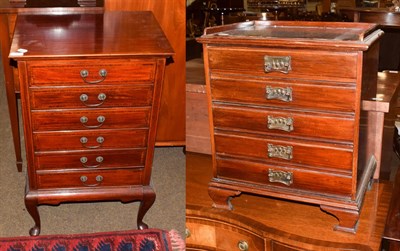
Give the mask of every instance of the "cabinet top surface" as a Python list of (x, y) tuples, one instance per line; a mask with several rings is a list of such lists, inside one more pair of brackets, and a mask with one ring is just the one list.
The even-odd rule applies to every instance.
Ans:
[(22, 14), (18, 15), (9, 57), (12, 58), (22, 60), (30, 58), (91, 57), (105, 56), (109, 57), (118, 56), (162, 56), (167, 57), (173, 55), (173, 50), (158, 23), (151, 12), (147, 11), (111, 11), (102, 13), (88, 13), (66, 14), (59, 13), (44, 15)]
[(342, 44), (347, 46), (351, 45), (357, 47), (368, 44), (375, 40), (381, 35), (381, 31), (377, 29), (377, 25), (369, 23), (320, 22), (266, 21), (252, 21), (229, 25), (209, 28), (205, 30), (204, 34), (198, 41), (204, 43), (224, 42), (229, 43), (256, 43), (266, 45), (272, 41), (276, 42), (285, 41), (293, 45), (307, 44), (316, 43), (329, 45), (329, 43)]

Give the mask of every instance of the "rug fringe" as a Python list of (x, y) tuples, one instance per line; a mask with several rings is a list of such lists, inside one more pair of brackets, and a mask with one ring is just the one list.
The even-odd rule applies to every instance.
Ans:
[(185, 251), (186, 249), (185, 241), (183, 239), (180, 235), (176, 230), (173, 229), (169, 231), (169, 234), (172, 246), (173, 251)]

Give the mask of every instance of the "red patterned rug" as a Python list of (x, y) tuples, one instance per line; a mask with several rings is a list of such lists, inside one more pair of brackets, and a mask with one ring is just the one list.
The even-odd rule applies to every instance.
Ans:
[(113, 232), (86, 234), (62, 235), (47, 235), (35, 237), (24, 237), (0, 238), (0, 251), (180, 251), (185, 250), (184, 242), (176, 231), (168, 231), (156, 229), (149, 229), (145, 230), (137, 230)]

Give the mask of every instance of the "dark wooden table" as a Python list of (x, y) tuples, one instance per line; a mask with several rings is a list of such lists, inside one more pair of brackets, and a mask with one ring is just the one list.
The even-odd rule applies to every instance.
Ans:
[(343, 15), (347, 15), (349, 19), (355, 22), (361, 22), (374, 23), (379, 24), (381, 29), (385, 32), (380, 44), (379, 67), (379, 71), (388, 70), (393, 70), (400, 71), (400, 12), (391, 11), (387, 8), (342, 8), (338, 11)]
[(349, 18), (355, 22), (363, 22), (376, 23), (384, 27), (396, 28), (400, 28), (400, 12), (391, 11), (387, 8), (351, 8), (345, 7), (347, 8), (341, 8), (340, 11), (341, 14), (346, 14)]
[(394, 122), (396, 118), (397, 106), (397, 101), (400, 83), (400, 73), (388, 72), (378, 72), (377, 91), (376, 97), (371, 99), (362, 101), (362, 110), (367, 112), (366, 115), (370, 121), (376, 121), (368, 129), (367, 133), (370, 140), (367, 149), (373, 153), (377, 160), (377, 165), (374, 177), (376, 179), (380, 177), (387, 179), (390, 171), (390, 167), (392, 156), (392, 141), (394, 130)]

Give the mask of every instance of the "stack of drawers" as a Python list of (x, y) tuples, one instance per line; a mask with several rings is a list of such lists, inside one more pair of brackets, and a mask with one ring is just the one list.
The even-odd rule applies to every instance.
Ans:
[(153, 85), (156, 67), (155, 62), (134, 60), (127, 62), (119, 60), (111, 60), (104, 64), (94, 64), (90, 61), (76, 61), (67, 62), (32, 62), (27, 65), (27, 69), (29, 81), (28, 96), (29, 115), (31, 119), (33, 147), (34, 154), (33, 159), (34, 167), (31, 185), (37, 189), (60, 188), (80, 188), (100, 186), (116, 186), (139, 185), (144, 181), (144, 170), (153, 94)]
[[(374, 163), (372, 156), (363, 156), (367, 153), (359, 148), (360, 126), (360, 112), (361, 95), (366, 96), (376, 88), (377, 54), (379, 31), (367, 38), (368, 44), (362, 49), (346, 42), (346, 48), (340, 48), (341, 40), (332, 26), (325, 30), (319, 30), (321, 23), (316, 23), (315, 27), (309, 23), (262, 22), (247, 23), (221, 28), (210, 28), (199, 41), (204, 43), (206, 71), (209, 78), (207, 84), (211, 111), (214, 177), (210, 184), (209, 191), (216, 207), (231, 209), (230, 198), (243, 192), (247, 192), (320, 204), (322, 209), (336, 215), (340, 222), (337, 229), (354, 232), (366, 182), (361, 182), (360, 176), (367, 181), (371, 176)], [(343, 30), (343, 40), (351, 40)], [(333, 34), (334, 42), (327, 40)], [(366, 27), (369, 33), (372, 27)]]
[[(112, 59), (103, 64), (89, 60), (49, 61), (34, 61), (18, 65), (25, 73), (27, 86), (22, 86), (22, 103), (26, 128), (25, 135), (27, 146), (27, 157), (29, 169), (29, 189), (26, 196), (26, 205), (32, 216), (36, 214), (37, 204), (57, 204), (64, 201), (114, 200), (131, 201), (143, 199), (138, 218), (138, 228), (148, 228), (141, 220), (155, 198), (155, 193), (149, 185), (154, 148), (155, 130), (154, 125), (158, 108), (158, 99), (160, 95), (160, 85), (155, 83), (160, 67), (158, 60), (133, 59), (129, 60)], [(36, 226), (30, 231), (32, 236), (40, 233), (40, 218), (35, 218)]]
[[(259, 184), (266, 184), (280, 187), (282, 182), (289, 189), (298, 189), (329, 193), (347, 196), (351, 194), (352, 187), (353, 141), (356, 132), (355, 127), (355, 69), (348, 77), (354, 79), (351, 83), (330, 82), (307, 79), (307, 75), (314, 76), (311, 68), (298, 69), (303, 65), (303, 60), (312, 61), (312, 56), (298, 56), (289, 51), (281, 52), (291, 56), (293, 67), (300, 70), (305, 76), (296, 76), (296, 69), (280, 78), (250, 79), (258, 73), (264, 74), (262, 67), (254, 70), (252, 76), (239, 68), (234, 70), (241, 76), (220, 75), (216, 73), (231, 61), (227, 57), (233, 52), (228, 50), (218, 53), (218, 59), (214, 61), (217, 51), (210, 48), (209, 53), (210, 63), (215, 73), (211, 82), (213, 101), (214, 136), (218, 177), (239, 180)], [(255, 58), (262, 59), (264, 55), (277, 55), (277, 53), (269, 50), (257, 51), (252, 50), (237, 55), (242, 61), (249, 62)], [(334, 61), (332, 56), (332, 67), (339, 67), (340, 61)], [(351, 65), (340, 69), (354, 69)], [(327, 183), (325, 179), (333, 179), (336, 181)], [(280, 179), (279, 175), (284, 175), (285, 179)], [(336, 102), (336, 97), (342, 98)], [(324, 57), (329, 59), (329, 54)]]

